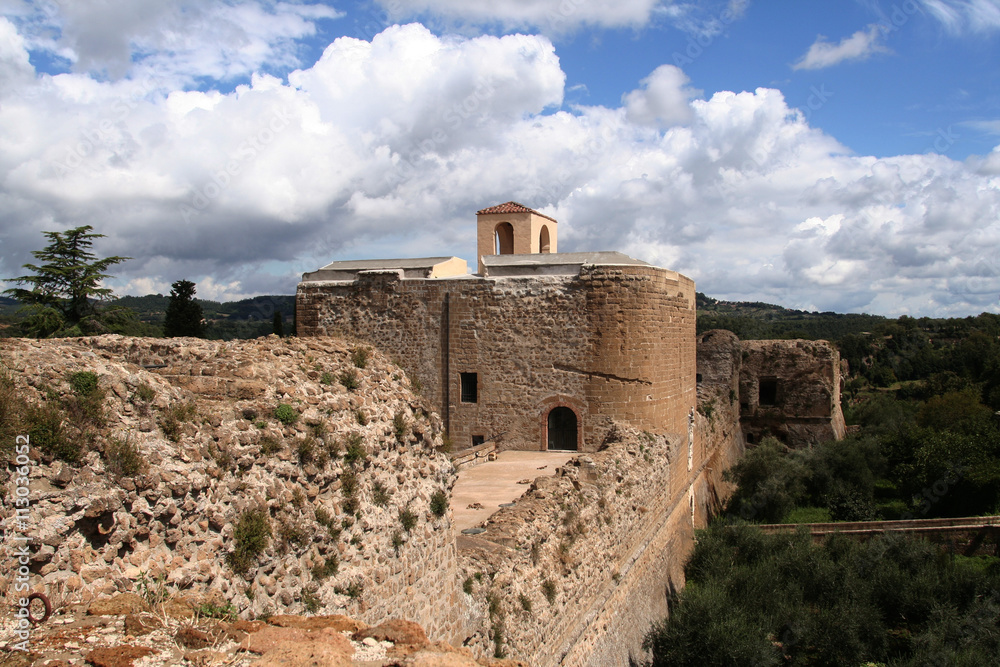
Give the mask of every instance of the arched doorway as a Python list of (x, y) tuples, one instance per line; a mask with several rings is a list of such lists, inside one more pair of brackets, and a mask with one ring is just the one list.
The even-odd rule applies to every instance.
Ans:
[(497, 255), (514, 254), (514, 233), (513, 226), (507, 222), (500, 222), (495, 229), (495, 251)]
[(547, 450), (577, 450), (577, 430), (578, 426), (576, 414), (568, 407), (559, 406), (550, 411), (547, 420)]
[(547, 226), (543, 225), (539, 237), (539, 253), (546, 254), (550, 253), (550, 235)]

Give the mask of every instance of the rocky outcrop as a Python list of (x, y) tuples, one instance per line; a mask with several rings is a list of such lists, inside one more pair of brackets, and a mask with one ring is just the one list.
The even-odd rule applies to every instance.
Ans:
[[(15, 515), (15, 478), (8, 468), (1, 511), (6, 537), (27, 537), (31, 590), (46, 593), (57, 607), (128, 591), (148, 599), (166, 595), (191, 609), (227, 607), (249, 619), (276, 613), (350, 612), (371, 623), (402, 615), (424, 623), (432, 637), (452, 637), (457, 626), (433, 609), (458, 597), (454, 539), (446, 502), (456, 474), (441, 448), (441, 422), (411, 390), (404, 372), (376, 351), (335, 339), (263, 339), (231, 342), (103, 337), (41, 341), (6, 339), (0, 348), (6, 396), (17, 404), (15, 431), (31, 438), (27, 515)], [(13, 539), (6, 539), (0, 552), (0, 586), (11, 609), (18, 556)], [(73, 375), (82, 372), (96, 374), (97, 389), (74, 388)]]
[[(0, 659), (2, 665), (61, 667), (84, 664), (99, 667), (171, 667), (182, 664), (197, 667), (300, 667), (308, 665), (331, 667), (528, 667), (523, 663), (511, 660), (475, 659), (469, 650), (429, 640), (420, 625), (396, 618), (374, 627), (344, 615), (301, 616), (281, 615), (258, 621), (223, 619), (181, 613), (182, 606), (141, 601), (139, 610), (130, 594), (118, 594), (94, 603), (64, 605), (46, 622), (34, 627), (26, 650), (13, 650)], [(0, 630), (0, 647), (11, 648), (21, 641), (7, 628)]]

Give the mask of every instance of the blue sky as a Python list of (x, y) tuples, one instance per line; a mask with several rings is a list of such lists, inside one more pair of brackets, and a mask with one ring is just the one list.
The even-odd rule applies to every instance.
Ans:
[(46, 230), (90, 224), (106, 235), (101, 251), (133, 257), (110, 285), (122, 293), (166, 292), (175, 279), (195, 280), (201, 296), (220, 299), (293, 291), (299, 275), (335, 259), (454, 254), (474, 262), (475, 209), (513, 199), (559, 219), (561, 250), (614, 249), (683, 272), (696, 280), (701, 291), (720, 298), (769, 301), (806, 309), (945, 316), (1000, 311), (1000, 0), (787, 1), (545, 0), (387, 0), (339, 3), (256, 0), (0, 0), (0, 276), (17, 275)]

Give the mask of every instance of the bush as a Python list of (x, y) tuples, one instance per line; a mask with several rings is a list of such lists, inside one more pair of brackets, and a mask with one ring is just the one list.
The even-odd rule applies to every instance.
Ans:
[(73, 396), (65, 401), (65, 406), (71, 419), (78, 424), (84, 424), (88, 423), (100, 426), (104, 424), (104, 403), (105, 393), (98, 385), (99, 379), (98, 374), (88, 371), (79, 371), (68, 376), (68, 380), (73, 392)]
[(145, 460), (138, 446), (132, 439), (130, 433), (124, 438), (111, 437), (103, 452), (106, 469), (116, 478), (133, 477), (143, 471), (146, 465)]
[(557, 594), (557, 586), (552, 580), (546, 579), (542, 584), (542, 590), (545, 597), (549, 604), (554, 604)]
[(356, 371), (352, 369), (348, 369), (340, 374), (339, 381), (342, 386), (349, 391), (354, 391), (360, 386), (358, 375)]
[(404, 541), (401, 532), (397, 530), (392, 533), (391, 544), (397, 557), (398, 557), (401, 548), (405, 542)]
[(196, 610), (196, 615), (202, 617), (220, 619), (229, 622), (236, 622), (239, 618), (239, 614), (237, 609), (232, 603), (227, 601), (224, 605), (219, 606), (209, 602), (201, 604)]
[(78, 463), (82, 453), (82, 448), (77, 440), (68, 437), (63, 428), (63, 414), (58, 408), (52, 405), (40, 406), (30, 406), (27, 411), (27, 430), (31, 445), (38, 447), (45, 455), (71, 463)]
[(409, 532), (417, 525), (417, 515), (407, 507), (399, 509), (399, 517), (402, 528), (407, 532)]
[(390, 492), (387, 487), (377, 480), (373, 482), (372, 489), (372, 503), (379, 507), (386, 507), (390, 499)]
[(354, 432), (349, 435), (347, 440), (347, 444), (344, 456), (344, 462), (353, 467), (358, 463), (363, 463), (367, 457), (367, 453), (364, 447), (362, 436), (358, 433)]
[(320, 379), (320, 383), (324, 385), (332, 385), (334, 382), (334, 377), (332, 373), (328, 372), (323, 372)]
[(149, 403), (153, 401), (156, 395), (155, 391), (150, 385), (143, 383), (136, 388), (135, 395), (141, 402)]
[(193, 403), (189, 403), (176, 404), (169, 407), (161, 414), (160, 423), (161, 429), (164, 433), (171, 441), (176, 442), (180, 440), (181, 425), (186, 422), (194, 418), (197, 413), (196, 407)]
[(279, 452), (285, 447), (281, 440), (270, 435), (264, 435), (261, 439), (259, 445), (261, 454), (267, 456)]
[(299, 462), (303, 464), (308, 463), (313, 461), (315, 457), (316, 447), (316, 441), (314, 437), (310, 436), (305, 437), (297, 440), (296, 451)]
[(395, 438), (399, 442), (403, 441), (409, 430), (409, 425), (405, 413), (401, 411), (397, 411), (394, 415), (393, 420), (393, 430)]
[(277, 406), (274, 412), (274, 417), (283, 424), (288, 425), (294, 424), (298, 420), (299, 416), (298, 412), (289, 404), (282, 403)]
[(70, 375), (68, 379), (70, 385), (74, 393), (80, 397), (86, 397), (91, 395), (98, 390), (98, 374), (88, 371), (80, 371)]
[(353, 364), (358, 368), (362, 369), (366, 368), (369, 357), (371, 352), (369, 348), (365, 347), (360, 347), (352, 349), (351, 359)]
[(432, 513), (437, 517), (443, 517), (447, 511), (449, 502), (448, 497), (445, 491), (441, 489), (437, 489), (432, 495), (430, 499), (430, 508)]
[(325, 578), (336, 575), (339, 570), (339, 558), (337, 554), (333, 553), (325, 559), (322, 564), (318, 564), (312, 568), (312, 573), (315, 579), (322, 581)]
[(241, 514), (234, 528), (233, 537), (235, 544), (235, 549), (227, 555), (227, 562), (232, 570), (241, 576), (246, 574), (266, 548), (272, 534), (268, 513), (266, 509), (248, 509)]

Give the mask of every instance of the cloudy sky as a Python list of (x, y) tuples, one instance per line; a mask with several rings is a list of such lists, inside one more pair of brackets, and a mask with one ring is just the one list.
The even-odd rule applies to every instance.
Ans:
[(41, 232), (89, 224), (104, 235), (98, 254), (131, 256), (110, 284), (120, 294), (166, 293), (175, 279), (195, 280), (201, 297), (224, 300), (259, 294), (293, 293), (300, 274), (337, 259), (456, 255), (475, 265), (475, 210), (514, 199), (560, 220), (559, 250), (619, 250), (693, 277), (699, 290), (717, 298), (766, 301), (809, 310), (947, 316), (1000, 310), (1000, 0), (708, 0), (700, 3), (659, 0), (386, 0), (330, 2), (253, 0), (0, 0), (0, 277), (16, 276), (44, 241)]

